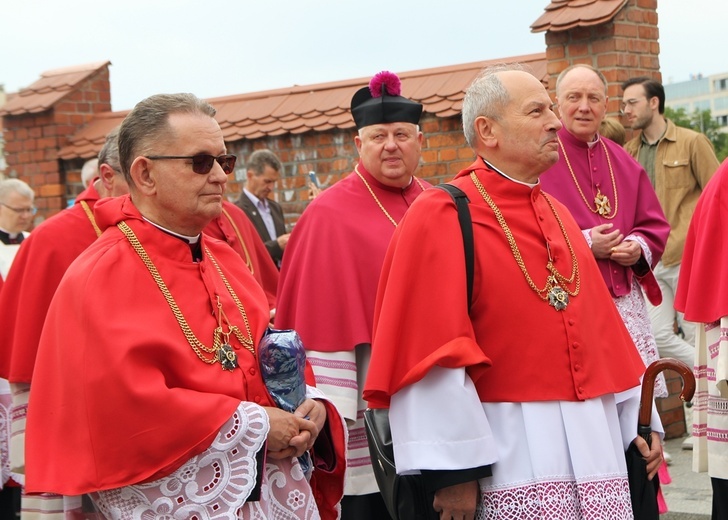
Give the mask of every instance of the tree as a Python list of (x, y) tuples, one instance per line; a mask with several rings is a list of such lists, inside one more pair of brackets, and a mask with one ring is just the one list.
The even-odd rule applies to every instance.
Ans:
[(709, 109), (703, 110), (696, 109), (692, 114), (688, 114), (684, 108), (674, 109), (665, 106), (665, 117), (671, 120), (678, 126), (689, 128), (706, 135), (713, 145), (718, 159), (722, 162), (728, 155), (728, 134), (721, 132), (719, 123), (713, 118)]

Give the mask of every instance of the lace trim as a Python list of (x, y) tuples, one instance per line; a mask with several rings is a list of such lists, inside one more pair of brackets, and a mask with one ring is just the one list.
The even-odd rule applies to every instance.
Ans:
[(256, 464), (255, 455), (264, 445), (269, 429), (268, 416), (262, 408), (251, 403), (241, 403), (231, 418), (224, 424), (210, 447), (199, 455), (191, 459), (171, 475), (153, 482), (93, 493), (92, 498), (99, 509), (108, 519), (199, 519), (220, 520), (234, 518), (255, 486), (256, 478)]
[(583, 482), (565, 481), (552, 481), (530, 482), (520, 486), (503, 489), (481, 488), (481, 503), (476, 513), (476, 520), (533, 520), (545, 518), (563, 519), (567, 518), (625, 520), (633, 520), (629, 488), (626, 477), (612, 476), (601, 480)]

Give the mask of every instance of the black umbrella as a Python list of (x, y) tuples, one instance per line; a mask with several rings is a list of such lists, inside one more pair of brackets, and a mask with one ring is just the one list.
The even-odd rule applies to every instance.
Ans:
[[(650, 482), (647, 475), (646, 462), (633, 441), (626, 452), (627, 467), (631, 498), (635, 520), (659, 520), (657, 497), (660, 482), (656, 474)], [(652, 429), (650, 428), (655, 380), (658, 374), (667, 369), (674, 370), (682, 377), (683, 385), (680, 397), (684, 402), (692, 399), (695, 389), (695, 381), (692, 371), (684, 362), (669, 358), (664, 358), (651, 363), (646, 369), (643, 380), (638, 423), (638, 433), (650, 446)]]

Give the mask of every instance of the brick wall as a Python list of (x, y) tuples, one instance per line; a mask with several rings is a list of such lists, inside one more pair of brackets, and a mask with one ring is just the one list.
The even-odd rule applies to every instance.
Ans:
[[(36, 223), (66, 207), (66, 199), (67, 165), (58, 160), (58, 151), (68, 144), (68, 139), (90, 121), (95, 114), (111, 110), (109, 73), (108, 68), (104, 68), (79, 85), (64, 98), (47, 111), (36, 114), (31, 113), (13, 116), (4, 116), (3, 122), (7, 168), (7, 174), (25, 181), (36, 191), (36, 204), (39, 209)], [(69, 163), (73, 168), (78, 169), (73, 163)]]
[(601, 71), (608, 80), (608, 114), (618, 117), (621, 100), (621, 83), (631, 77), (647, 75), (661, 81), (661, 74), (659, 68), (659, 32), (657, 24), (657, 0), (629, 0), (626, 4), (609, 23), (590, 27), (578, 27), (568, 31), (558, 32), (547, 32), (545, 39), (547, 47), (546, 53), (550, 78), (549, 88), (554, 91), (556, 78), (560, 72), (570, 65), (579, 63), (591, 65)]
[[(351, 172), (359, 160), (354, 140), (356, 129), (277, 136), (250, 141), (246, 140), (227, 144), (229, 150), (238, 156), (239, 165), (235, 178), (228, 181), (227, 196), (231, 201), (238, 198), (245, 180), (245, 161), (254, 150), (265, 148), (272, 150), (284, 164), (276, 198), (283, 206), (289, 226), (296, 222), (308, 201), (307, 175), (308, 171), (315, 171), (323, 187), (330, 186)], [(473, 162), (475, 155), (465, 142), (459, 117), (441, 118), (426, 114), (422, 119), (421, 126), (424, 136), (421, 165), (415, 175), (434, 184), (450, 180), (461, 170)]]

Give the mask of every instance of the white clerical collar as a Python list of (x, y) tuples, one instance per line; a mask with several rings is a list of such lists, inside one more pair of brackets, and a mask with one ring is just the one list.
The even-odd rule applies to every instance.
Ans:
[(179, 238), (185, 241), (190, 244), (196, 244), (200, 239), (201, 234), (194, 236), (186, 236), (170, 230), (162, 226), (155, 223), (143, 216), (143, 219), (164, 232)]
[(484, 159), (483, 159), (486, 165), (493, 170), (505, 178), (511, 181), (528, 187), (533, 188), (538, 185), (538, 182), (534, 183), (527, 183), (511, 177), (500, 170)]
[(20, 234), (21, 236), (22, 232), (16, 232), (16, 233), (8, 231), (5, 229), (1, 227), (0, 228), (0, 232), (7, 234), (10, 239), (16, 239)]
[(597, 133), (593, 141), (587, 142), (587, 145), (590, 150), (591, 149), (598, 143), (600, 139), (600, 135), (598, 134)]

